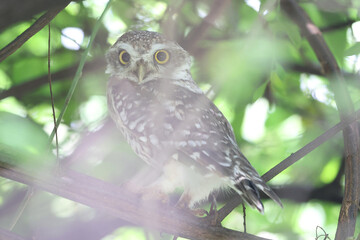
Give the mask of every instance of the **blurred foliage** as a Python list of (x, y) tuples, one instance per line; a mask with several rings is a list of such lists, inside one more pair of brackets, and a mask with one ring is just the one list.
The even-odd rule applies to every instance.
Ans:
[[(315, 68), (321, 71), (316, 56), (297, 28), (281, 11), (277, 1), (246, 0), (242, 1), (233, 1), (209, 28), (205, 36), (193, 46), (194, 64), (192, 70), (193, 77), (232, 123), (240, 148), (256, 169), (262, 174), (337, 123), (339, 119), (329, 80), (315, 74), (310, 70)], [(189, 1), (161, 0), (114, 0), (111, 9), (106, 15), (88, 57), (88, 62), (99, 61), (97, 65), (84, 72), (59, 129), (60, 156), (68, 167), (119, 185), (128, 179), (144, 166), (119, 134), (107, 120), (106, 95), (106, 81), (104, 55), (110, 45), (123, 33), (132, 29), (139, 29), (163, 32), (183, 45), (190, 32), (204, 22), (206, 16), (211, 10), (213, 1), (201, 0)], [(49, 150), (48, 138), (53, 126), (51, 106), (48, 83), (32, 89), (20, 88), (15, 95), (0, 100), (0, 160), (40, 170), (42, 165), (54, 163), (54, 143)], [(100, 213), (76, 203), (45, 193), (38, 193), (30, 201), (14, 230), (24, 236), (34, 236), (38, 239), (71, 239), (64, 237), (72, 231), (76, 231), (76, 239), (171, 239), (170, 236), (146, 231), (123, 222), (105, 231)], [(66, 71), (61, 78), (53, 79), (53, 91), (57, 116), (62, 108), (74, 74), (67, 69), (77, 65), (88, 42), (94, 25), (106, 4), (107, 0), (87, 0), (77, 3), (73, 2), (51, 22), (51, 72)], [(304, 1), (301, 5), (317, 26), (324, 30), (323, 34), (327, 43), (347, 77), (348, 87), (356, 107), (360, 107), (359, 72), (360, 37), (359, 4), (354, 0)], [(336, 229), (340, 204), (328, 201), (311, 200), (305, 204), (284, 200), (284, 209), (280, 209), (271, 202), (264, 200), (266, 210), (264, 216), (249, 208), (247, 214), (248, 232), (273, 239), (315, 239), (317, 226), (322, 227), (333, 239)], [(332, 182), (338, 174), (343, 156), (342, 136), (338, 134), (275, 178), (271, 183), (278, 186), (293, 184), (314, 187), (321, 187)], [(0, 64), (0, 93), (47, 75), (47, 53), (48, 29), (44, 28), (13, 54)], [(14, 219), (26, 187), (0, 177), (0, 227), (8, 228), (10, 219)], [(0, 47), (2, 48), (30, 26), (31, 21), (11, 26), (0, 34)], [(241, 207), (225, 218), (224, 226), (243, 231)], [(70, 27), (76, 29), (75, 33), (64, 29)]]

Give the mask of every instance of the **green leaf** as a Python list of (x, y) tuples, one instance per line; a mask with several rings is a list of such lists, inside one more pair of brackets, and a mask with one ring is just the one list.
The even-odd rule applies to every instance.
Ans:
[(14, 114), (6, 112), (0, 112), (0, 160), (15, 165), (19, 165), (29, 167), (37, 167), (47, 162), (52, 164), (52, 157), (50, 157), (48, 141), (48, 137), (41, 127), (29, 119), (28, 118), (24, 118)]
[(360, 42), (356, 42), (356, 43), (352, 45), (352, 46), (345, 50), (345, 56), (358, 55), (360, 52)]
[(253, 102), (254, 102), (258, 99), (264, 95), (265, 90), (268, 83), (268, 81), (266, 81), (260, 85), (256, 90), (255, 88), (255, 91), (253, 95)]

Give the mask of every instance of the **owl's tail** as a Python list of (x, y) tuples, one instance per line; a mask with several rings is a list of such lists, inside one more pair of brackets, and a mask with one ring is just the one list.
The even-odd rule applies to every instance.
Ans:
[(272, 189), (263, 182), (261, 178), (260, 178), (258, 182), (254, 182), (248, 179), (243, 178), (235, 184), (235, 186), (237, 191), (246, 202), (251, 206), (255, 208), (260, 212), (263, 214), (264, 212), (264, 207), (262, 203), (260, 198), (259, 189), (265, 193), (267, 195), (281, 207), (283, 207), (280, 199)]

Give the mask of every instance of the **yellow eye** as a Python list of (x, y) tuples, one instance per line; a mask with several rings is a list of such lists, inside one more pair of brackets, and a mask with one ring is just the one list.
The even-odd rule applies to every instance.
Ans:
[(122, 65), (127, 65), (130, 61), (130, 56), (128, 52), (124, 50), (121, 50), (119, 56), (119, 60)]
[(155, 61), (159, 64), (164, 64), (168, 62), (170, 58), (170, 55), (168, 51), (164, 50), (159, 50), (155, 52), (154, 57)]

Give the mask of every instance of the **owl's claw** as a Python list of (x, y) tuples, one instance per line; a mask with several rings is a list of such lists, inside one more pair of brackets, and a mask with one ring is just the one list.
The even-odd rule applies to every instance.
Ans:
[(207, 215), (204, 219), (205, 221), (209, 223), (209, 225), (214, 226), (221, 225), (221, 219), (218, 218), (218, 216), (217, 205), (215, 196), (212, 193), (209, 197), (209, 199), (211, 203), (210, 209)]
[(194, 216), (201, 217), (201, 221), (203, 221), (207, 223), (212, 226), (216, 226), (221, 225), (221, 221), (222, 220), (218, 219), (218, 214), (216, 200), (214, 195), (210, 195), (209, 198), (211, 202), (210, 210), (208, 211), (204, 209), (199, 208), (193, 209), (189, 208), (189, 203), (191, 199), (189, 195), (185, 193), (183, 193), (175, 207), (187, 213), (189, 213)]
[(196, 208), (198, 209), (193, 209), (189, 208), (189, 203), (191, 202), (191, 198), (190, 195), (184, 192), (181, 196), (177, 203), (176, 203), (175, 207), (180, 210), (187, 213), (191, 214), (192, 216), (196, 216), (201, 217), (209, 214), (208, 213), (205, 209)]

